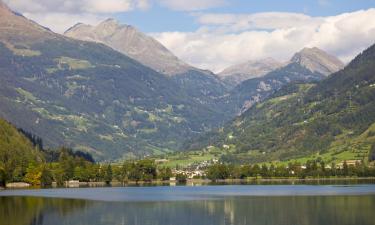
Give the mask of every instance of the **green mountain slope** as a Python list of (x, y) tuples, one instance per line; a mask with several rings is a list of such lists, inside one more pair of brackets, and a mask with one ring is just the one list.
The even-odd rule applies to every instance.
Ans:
[(366, 160), (371, 147), (375, 142), (375, 44), (355, 58), (346, 68), (315, 84), (294, 83), (284, 87), (265, 101), (254, 106), (223, 128), (193, 141), (187, 143), (192, 148), (201, 148), (211, 145), (215, 145), (222, 148), (223, 145), (228, 145), (233, 147), (232, 155), (226, 159), (242, 162), (262, 162), (274, 160), (285, 160), (319, 155), (329, 161), (338, 161), (344, 159), (357, 159)]
[(185, 139), (193, 134), (209, 129), (223, 120), (223, 116), (214, 106), (201, 101), (192, 96), (171, 79), (104, 45), (75, 40), (56, 34), (13, 12), (0, 3), (0, 116), (19, 127), (43, 137), (46, 146), (53, 147), (64, 145), (92, 153), (98, 160), (148, 155), (177, 149)]
[(235, 109), (234, 113), (244, 112), (255, 104), (264, 100), (276, 91), (288, 84), (292, 82), (314, 82), (322, 80), (331, 74), (342, 69), (344, 64), (334, 56), (327, 53), (317, 48), (305, 48), (294, 54), (287, 64), (283, 66), (280, 66), (276, 69), (262, 76), (244, 81), (238, 85), (231, 91), (226, 101), (237, 107), (231, 107)]
[(291, 63), (283, 67), (275, 70), (269, 73), (263, 77), (246, 80), (232, 90), (230, 94), (230, 98), (229, 102), (235, 102), (240, 107), (239, 111), (243, 112), (250, 108), (255, 104), (267, 98), (273, 93), (289, 83), (294, 82), (300, 81), (305, 82), (309, 82), (322, 80), (325, 76), (317, 72), (313, 72), (305, 68), (304, 66), (297, 63)]
[[(15, 179), (23, 177), (29, 164), (29, 162), (42, 161), (43, 157), (39, 150), (35, 148), (31, 142), (12, 125), (6, 121), (0, 118), (0, 176), (5, 176), (5, 174), (11, 175), (11, 178)], [(3, 181), (8, 179), (8, 177), (0, 177), (0, 183)]]

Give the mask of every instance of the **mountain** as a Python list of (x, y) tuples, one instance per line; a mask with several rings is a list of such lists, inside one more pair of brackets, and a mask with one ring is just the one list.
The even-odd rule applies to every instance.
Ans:
[(323, 51), (316, 48), (309, 49), (305, 48), (293, 56), (287, 65), (272, 71), (261, 77), (246, 80), (241, 83), (231, 90), (230, 98), (229, 102), (237, 102), (238, 110), (242, 113), (258, 102), (264, 99), (285, 85), (291, 82), (314, 82), (326, 78), (328, 70), (337, 71), (332, 69), (336, 64), (335, 68), (341, 68), (342, 63), (335, 57), (328, 54)]
[(246, 80), (254, 78), (262, 77), (272, 71), (282, 67), (283, 64), (272, 58), (265, 58), (265, 59), (249, 61), (236, 65), (231, 66), (224, 70), (220, 73), (218, 75), (223, 81), (231, 86), (235, 86)]
[(274, 160), (287, 160), (305, 157), (319, 157), (328, 162), (339, 162), (346, 159), (367, 160), (371, 146), (375, 147), (375, 44), (355, 58), (348, 66), (317, 83), (291, 83), (283, 87), (264, 101), (255, 105), (221, 129), (191, 141), (187, 144), (192, 148), (202, 148), (212, 144), (221, 147), (225, 145), (231, 145), (235, 148), (235, 152), (228, 159), (239, 162), (266, 162)]
[(202, 70), (195, 68), (180, 60), (163, 45), (153, 38), (128, 25), (122, 25), (117, 21), (113, 19), (108, 19), (95, 26), (88, 25), (80, 23), (65, 31), (65, 36), (80, 40), (102, 43), (122, 53), (167, 76), (183, 91), (198, 101), (215, 108), (219, 107), (214, 100), (226, 94), (226, 87), (216, 75), (209, 71)]
[(324, 75), (327, 76), (344, 68), (344, 64), (340, 60), (318, 48), (314, 47), (315, 48), (305, 48), (299, 52), (294, 55), (291, 60), (291, 62), (294, 62), (299, 64), (303, 66), (309, 70), (313, 72), (316, 72)]
[(180, 60), (161, 44), (153, 38), (144, 34), (132, 26), (128, 25), (122, 25), (117, 21), (113, 19), (108, 19), (95, 26), (79, 23), (66, 31), (63, 35), (76, 39), (101, 43), (105, 44), (118, 51), (125, 54), (147, 66), (159, 72), (170, 76), (187, 72), (188, 70), (192, 69), (192, 67)]
[[(211, 91), (202, 97), (198, 92), (191, 96), (183, 85), (179, 86), (175, 80), (157, 72), (133, 59), (100, 43), (81, 41), (57, 34), (12, 11), (2, 3), (0, 7), (0, 116), (19, 127), (42, 137), (47, 147), (66, 146), (91, 153), (97, 160), (103, 160), (135, 157), (158, 153), (177, 149), (187, 137), (206, 130), (223, 121), (223, 114), (211, 100)], [(207, 105), (204, 100), (209, 101)]]

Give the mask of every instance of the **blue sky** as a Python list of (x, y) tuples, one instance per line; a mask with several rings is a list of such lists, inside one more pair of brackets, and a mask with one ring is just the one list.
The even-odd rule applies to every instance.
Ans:
[(61, 33), (78, 22), (95, 25), (108, 18), (115, 18), (123, 24), (133, 25), (141, 31), (153, 37), (165, 46), (178, 57), (192, 65), (201, 68), (219, 72), (229, 66), (251, 60), (258, 60), (269, 57), (285, 62), (304, 47), (317, 47), (337, 57), (346, 63), (366, 48), (375, 43), (375, 0), (224, 0), (52, 0), (3, 0), (13, 9), (56, 32)]
[(145, 32), (183, 31), (193, 31), (199, 28), (200, 25), (192, 14), (197, 12), (210, 13), (222, 13), (245, 14), (263, 12), (288, 12), (301, 13), (312, 16), (330, 16), (375, 7), (375, 0), (231, 0), (219, 6), (196, 11), (176, 11), (162, 5), (154, 4), (147, 10), (137, 10), (116, 14), (113, 16), (122, 22), (122, 23), (131, 24), (137, 27), (141, 30)]

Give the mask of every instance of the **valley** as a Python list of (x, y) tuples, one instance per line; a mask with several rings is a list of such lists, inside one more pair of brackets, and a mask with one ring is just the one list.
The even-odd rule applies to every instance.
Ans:
[[(250, 61), (232, 66), (217, 75), (209, 71), (196, 68), (182, 61), (155, 39), (129, 25), (123, 25), (113, 19), (108, 19), (95, 26), (79, 23), (66, 31), (63, 35), (57, 34), (14, 12), (2, 3), (0, 26), (0, 73), (0, 116), (15, 125), (42, 138), (46, 147), (53, 148), (64, 146), (92, 154), (96, 160), (117, 162), (145, 158), (173, 158), (168, 166), (185, 165), (213, 160), (229, 163), (251, 163), (300, 161), (321, 158), (328, 162), (339, 162), (347, 159), (366, 160), (371, 152), (373, 127), (374, 120), (370, 112), (372, 108), (373, 83), (371, 48), (366, 51), (368, 64), (364, 64), (357, 58), (343, 70), (344, 62), (318, 48), (305, 48), (295, 54), (286, 62), (280, 62), (271, 58), (257, 61)], [(342, 76), (352, 85), (347, 87), (341, 83)]]

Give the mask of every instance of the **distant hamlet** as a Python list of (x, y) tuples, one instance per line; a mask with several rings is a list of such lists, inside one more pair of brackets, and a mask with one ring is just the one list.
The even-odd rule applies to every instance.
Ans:
[(341, 164), (326, 165), (323, 160), (309, 161), (304, 165), (300, 163), (290, 163), (286, 166), (270, 164), (239, 165), (219, 163), (214, 161), (196, 169), (174, 168), (163, 166), (158, 160), (146, 159), (113, 164), (95, 163), (90, 153), (74, 152), (70, 149), (62, 148), (55, 150), (44, 150), (41, 139), (19, 130), (4, 120), (0, 120), (0, 186), (6, 186), (10, 188), (37, 186), (47, 187), (52, 185), (74, 187), (79, 186), (80, 182), (102, 182), (107, 185), (113, 182), (124, 184), (135, 182), (171, 181), (181, 183), (185, 183), (189, 179), (208, 179), (212, 181), (231, 179), (267, 179), (284, 178), (289, 179), (324, 178), (375, 177), (375, 167), (366, 165), (363, 161), (345, 161)]
[(101, 184), (123, 184), (148, 182), (165, 183), (181, 183), (197, 180), (204, 182), (229, 180), (348, 179), (375, 177), (375, 44), (362, 49), (347, 65), (338, 58), (317, 47), (310, 46), (295, 50), (283, 62), (269, 57), (257, 60), (250, 60), (231, 66), (220, 73), (199, 69), (181, 60), (154, 38), (129, 25), (123, 25), (113, 19), (108, 19), (95, 26), (78, 23), (63, 34), (58, 34), (15, 12), (0, 0), (0, 186), (12, 188), (34, 186), (75, 186), (80, 183)]

